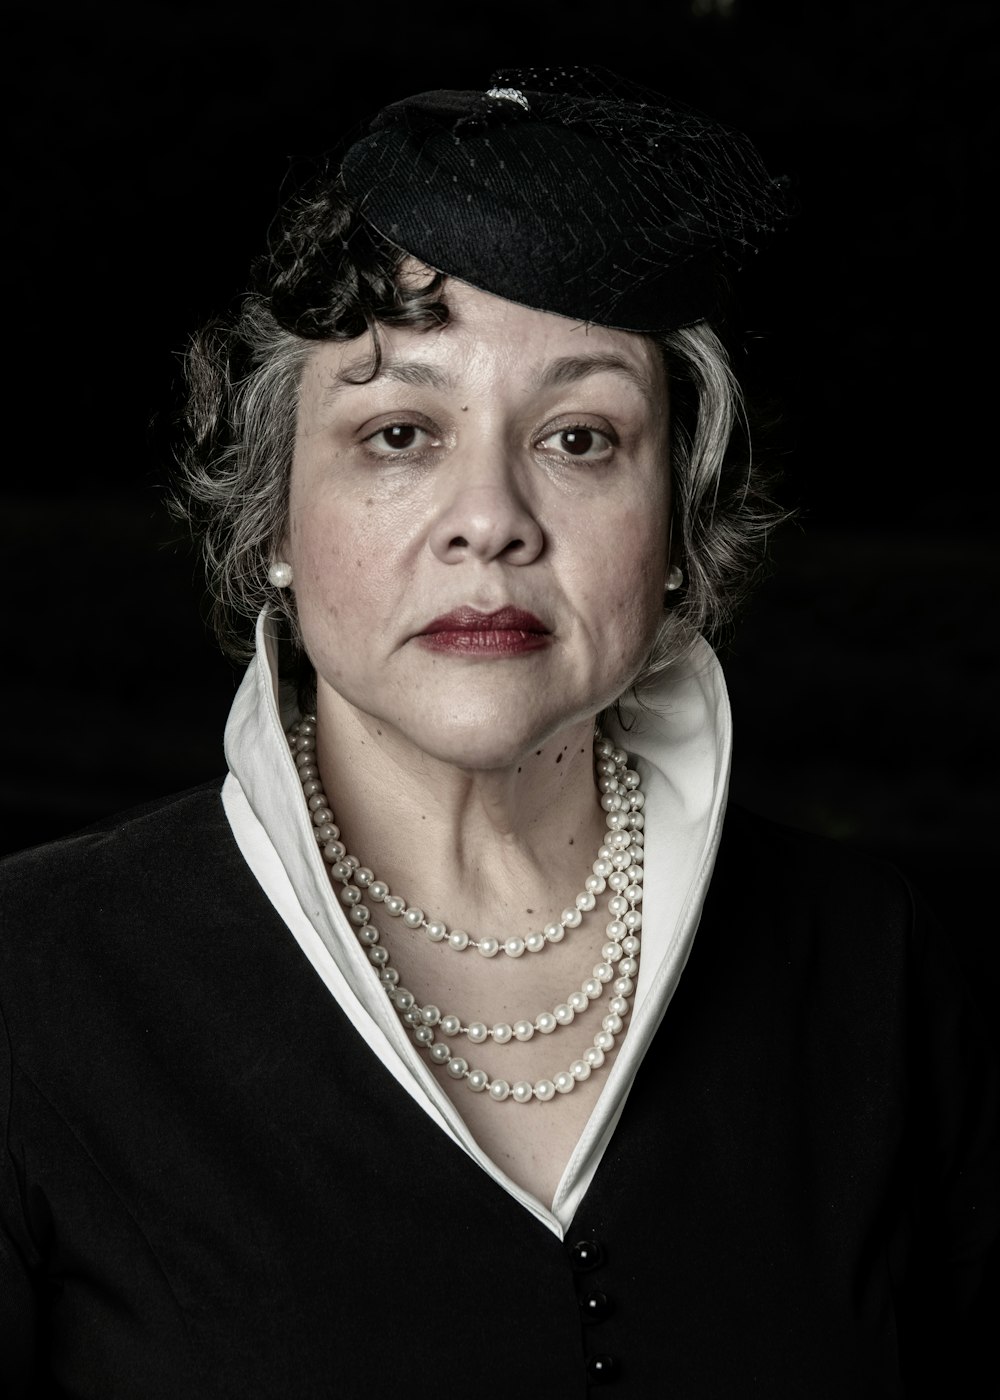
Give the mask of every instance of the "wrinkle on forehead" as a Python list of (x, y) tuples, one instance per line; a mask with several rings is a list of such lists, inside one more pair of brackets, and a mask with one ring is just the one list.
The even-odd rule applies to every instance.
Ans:
[[(651, 402), (662, 401), (665, 385), (662, 359), (646, 336), (570, 321), (566, 318), (522, 306), (450, 278), (447, 299), (450, 316), (446, 324), (429, 328), (379, 327), (382, 354), (378, 374), (371, 375), (376, 362), (372, 348), (321, 368), (323, 403), (335, 401), (347, 389), (388, 381), (446, 392), (458, 391), (464, 371), (472, 362), (489, 358), (491, 352), (510, 362), (527, 388), (538, 389), (567, 386), (597, 374), (610, 373), (625, 379)], [(419, 286), (434, 272), (412, 259), (404, 271)], [(577, 350), (573, 342), (581, 331), (586, 341)], [(348, 342), (335, 347), (342, 355), (353, 348)]]

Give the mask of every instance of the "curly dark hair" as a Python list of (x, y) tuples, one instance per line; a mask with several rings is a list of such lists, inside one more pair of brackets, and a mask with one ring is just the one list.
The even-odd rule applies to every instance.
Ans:
[[(448, 323), (447, 277), (432, 270), (425, 280), (413, 279), (411, 257), (367, 224), (336, 175), (328, 172), (287, 204), (273, 227), (268, 253), (255, 265), (253, 286), (232, 318), (213, 322), (193, 337), (185, 361), (187, 395), (177, 456), (179, 470), (170, 503), (201, 542), (212, 600), (212, 622), (225, 650), (241, 661), (253, 653), (253, 623), (264, 605), (284, 620), (286, 636), (299, 660), (303, 657), (292, 590), (275, 589), (268, 581), (268, 568), (286, 531), (289, 482), (301, 371), (316, 341), (370, 338), (372, 378), (381, 366), (381, 327), (433, 328)], [(734, 428), (743, 420), (740, 392), (719, 336), (705, 321), (652, 338), (664, 356), (670, 395), (670, 467), (674, 486), (671, 558), (684, 566), (685, 584), (665, 605), (663, 622), (647, 663), (633, 684), (641, 684), (683, 652), (697, 631), (714, 637), (729, 621), (759, 568), (767, 535), (781, 515), (760, 488), (748, 453), (729, 450)]]

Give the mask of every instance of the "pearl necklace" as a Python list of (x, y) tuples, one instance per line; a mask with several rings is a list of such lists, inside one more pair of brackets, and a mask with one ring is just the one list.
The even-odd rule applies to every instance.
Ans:
[[(343, 885), (340, 894), (356, 933), (395, 1008), (417, 1044), (455, 1079), (464, 1078), (473, 1092), (487, 1091), (493, 1101), (546, 1101), (570, 1091), (603, 1064), (623, 1026), (635, 988), (642, 918), (636, 906), (642, 900), (644, 799), (638, 773), (627, 767), (627, 754), (600, 735), (595, 736), (595, 767), (608, 831), (583, 889), (557, 922), (526, 938), (472, 940), (462, 929), (449, 931), (441, 920), (427, 919), (423, 911), (390, 894), (389, 888), (347, 851), (322, 788), (316, 763), (316, 716), (309, 714), (296, 723), (287, 735), (319, 842), (332, 879)], [(431, 1004), (421, 1007), (400, 981), (363, 900), (366, 895), (410, 929), (424, 928), (432, 939), (460, 952), (471, 946), (490, 959), (502, 950), (512, 958), (562, 940), (566, 928), (579, 927), (584, 913), (595, 909), (597, 896), (610, 887), (608, 939), (590, 977), (551, 1012), (543, 1011), (533, 1019), (487, 1026), (480, 1020), (464, 1025), (460, 1017)], [(614, 994), (593, 1042), (567, 1070), (536, 1082), (493, 1079), (434, 1037), (436, 1029), (449, 1038), (462, 1033), (475, 1045), (491, 1037), (496, 1045), (529, 1041), (536, 1031), (546, 1035), (570, 1023), (600, 997), (609, 982)]]

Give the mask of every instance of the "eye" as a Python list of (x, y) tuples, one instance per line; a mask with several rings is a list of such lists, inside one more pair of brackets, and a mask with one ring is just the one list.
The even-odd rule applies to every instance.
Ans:
[(366, 446), (378, 456), (387, 456), (401, 454), (431, 446), (439, 446), (439, 441), (427, 430), (413, 423), (401, 422), (385, 424), (363, 440)]
[(602, 460), (610, 455), (613, 443), (607, 434), (596, 428), (581, 424), (564, 427), (548, 435), (541, 440), (540, 446), (547, 450), (559, 452), (575, 458), (589, 460)]

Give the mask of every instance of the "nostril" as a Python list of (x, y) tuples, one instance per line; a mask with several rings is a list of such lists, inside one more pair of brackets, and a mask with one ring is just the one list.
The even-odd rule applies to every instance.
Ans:
[(468, 542), (465, 537), (457, 536), (452, 539), (451, 544), (453, 547), (468, 548)]

